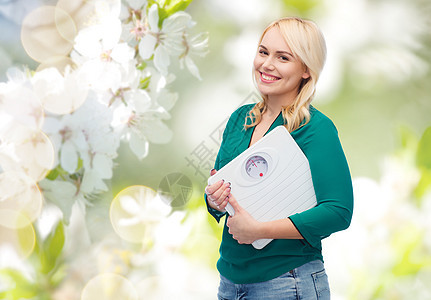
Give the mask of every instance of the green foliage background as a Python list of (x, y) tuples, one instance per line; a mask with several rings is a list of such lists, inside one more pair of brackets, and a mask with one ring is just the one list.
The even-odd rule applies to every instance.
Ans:
[[(204, 81), (198, 82), (189, 75), (178, 76), (172, 89), (179, 91), (180, 99), (172, 111), (172, 119), (168, 122), (174, 133), (173, 141), (165, 145), (151, 145), (149, 157), (139, 162), (127, 147), (122, 147), (115, 171), (110, 192), (88, 209), (86, 217), (90, 235), (95, 242), (100, 236), (100, 227), (109, 228), (109, 205), (115, 195), (126, 187), (136, 184), (145, 185), (156, 189), (165, 175), (175, 172), (186, 174), (193, 181), (193, 194), (186, 206), (179, 209), (186, 212), (186, 219), (193, 219), (194, 225), (187, 240), (178, 251), (185, 256), (214, 270), (218, 254), (217, 243), (208, 236), (220, 241), (221, 227), (206, 212), (202, 198), (205, 182), (185, 160), (201, 141), (205, 141), (211, 133), (237, 105), (253, 91), (250, 72), (235, 73), (241, 76), (235, 88), (225, 82), (226, 89), (217, 90), (222, 82), (234, 72), (236, 67), (226, 56), (239, 49), (225, 48), (228, 43), (244, 34), (247, 26), (263, 29), (274, 18), (289, 15), (296, 15), (313, 19), (322, 19), (337, 2), (318, 0), (271, 0), (267, 2), (275, 8), (269, 13), (249, 17), (250, 23), (240, 21), (248, 11), (235, 10), (229, 15), (223, 15), (230, 5), (227, 0), (217, 5), (212, 1), (148, 1), (163, 3), (159, 21), (178, 10), (186, 9), (197, 23), (196, 32), (207, 31), (210, 37), (210, 53), (204, 58), (196, 61)], [(429, 21), (416, 26), (427, 28), (420, 37), (420, 47), (414, 47), (411, 53), (426, 63), (426, 72), (420, 77), (405, 78), (396, 82), (379, 75), (368, 77), (356, 72), (357, 56), (365, 51), (382, 46), (376, 41), (370, 41), (361, 48), (355, 49), (340, 59), (339, 88), (325, 99), (319, 99), (318, 91), (314, 106), (332, 118), (338, 129), (350, 165), (353, 178), (366, 177), (379, 181), (384, 171), (383, 161), (387, 156), (410, 157), (410, 165), (420, 173), (420, 178), (412, 191), (404, 201), (416, 210), (418, 215), (430, 206), (431, 166), (431, 91), (429, 83), (431, 79), (431, 25)], [(415, 278), (431, 278), (431, 258), (430, 233), (424, 228), (418, 228), (411, 224), (402, 224), (393, 228), (383, 221), (375, 226), (387, 227), (391, 234), (390, 248), (395, 258), (380, 274), (369, 276), (375, 266), (366, 266), (362, 269), (350, 270), (352, 279), (347, 290), (339, 292), (340, 299), (408, 299), (394, 288), (406, 282), (414, 282)], [(0, 293), (1, 299), (53, 299), (54, 292), (68, 276), (69, 261), (62, 250), (65, 241), (64, 224), (60, 221), (44, 240), (37, 232), (34, 253), (26, 260), (32, 266), (35, 277), (30, 279), (13, 269), (0, 270), (2, 280), (16, 282), (15, 288)], [(422, 13), (430, 11), (430, 2), (425, 0), (398, 0), (397, 3), (407, 3)], [(206, 103), (208, 109), (199, 112), (207, 120), (207, 124), (201, 124), (195, 109), (207, 101), (206, 95), (215, 95), (220, 103)], [(431, 296), (430, 288), (421, 284), (422, 294)], [(135, 245), (121, 245), (131, 251), (137, 250)], [(383, 2), (367, 0), (369, 6)], [(242, 1), (243, 5), (253, 5), (254, 1), (249, 2)], [(345, 21), (340, 21), (339, 27), (346, 26)], [(24, 62), (31, 66), (32, 62), (22, 58)], [(363, 23), (370, 22), (364, 14)], [(261, 33), (256, 30), (255, 41)], [(393, 22), (407, 22), (407, 20), (393, 20)], [(15, 63), (20, 62), (20, 57), (15, 57)], [(337, 285), (332, 288), (337, 295)], [(195, 130), (188, 124), (195, 124)], [(229, 89), (234, 91), (226, 96)]]

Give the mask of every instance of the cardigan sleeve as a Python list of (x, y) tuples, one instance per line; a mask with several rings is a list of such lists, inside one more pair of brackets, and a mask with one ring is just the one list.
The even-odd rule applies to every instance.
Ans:
[(330, 119), (326, 118), (322, 118), (317, 125), (313, 126), (305, 138), (303, 150), (308, 159), (317, 201), (317, 206), (306, 211), (295, 214), (289, 217), (306, 241), (313, 247), (319, 247), (321, 239), (337, 231), (343, 230), (350, 226), (353, 210), (353, 191), (351, 178), (348, 164), (338, 137), (338, 133), (334, 125)]

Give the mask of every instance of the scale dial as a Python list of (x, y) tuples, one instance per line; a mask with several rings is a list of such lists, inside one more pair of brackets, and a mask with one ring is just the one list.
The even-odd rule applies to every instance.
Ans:
[(250, 177), (255, 178), (263, 178), (266, 174), (268, 171), (268, 164), (266, 160), (266, 159), (259, 155), (254, 155), (247, 160), (245, 165), (246, 171), (246, 172)]

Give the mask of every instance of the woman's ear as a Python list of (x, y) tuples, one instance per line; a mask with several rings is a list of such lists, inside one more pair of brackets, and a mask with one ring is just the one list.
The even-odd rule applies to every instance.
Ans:
[(308, 68), (306, 66), (304, 73), (302, 75), (303, 80), (304, 79), (308, 79), (310, 76)]

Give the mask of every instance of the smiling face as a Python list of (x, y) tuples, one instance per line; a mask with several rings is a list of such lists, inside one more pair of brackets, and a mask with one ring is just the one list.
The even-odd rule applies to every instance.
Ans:
[(272, 27), (265, 33), (259, 46), (254, 61), (254, 74), (258, 88), (261, 94), (267, 96), (268, 101), (279, 101), (284, 106), (291, 105), (298, 93), (298, 89), (302, 80), (310, 77), (303, 63), (293, 54), (282, 35), (277, 27)]

